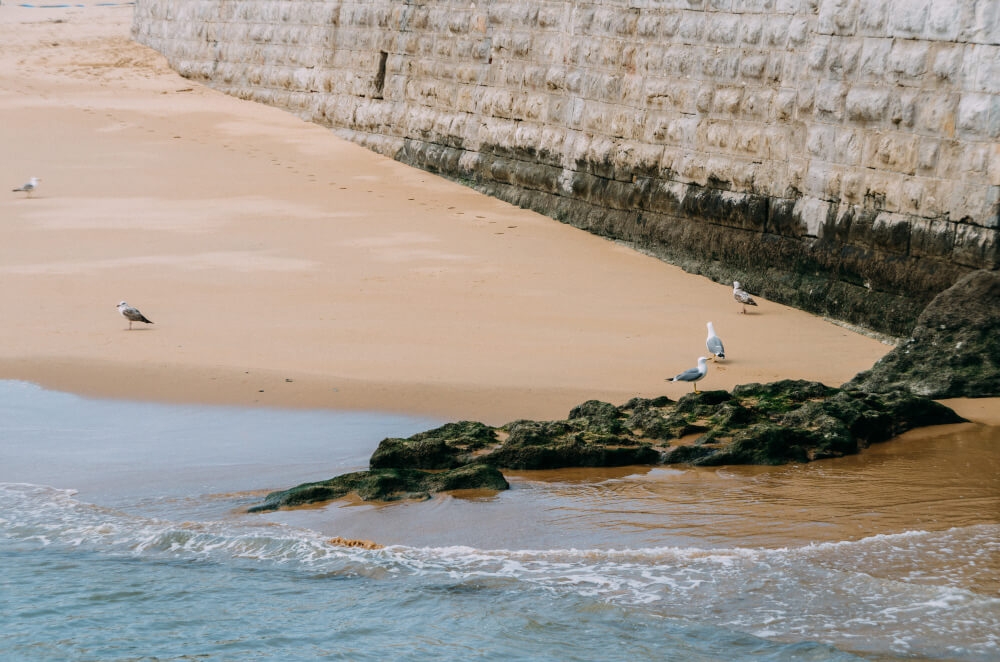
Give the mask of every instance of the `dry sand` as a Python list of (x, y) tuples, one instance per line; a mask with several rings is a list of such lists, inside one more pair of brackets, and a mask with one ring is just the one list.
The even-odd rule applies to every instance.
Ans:
[[(619, 403), (634, 395), (684, 395), (691, 386), (663, 382), (704, 355), (705, 322), (713, 321), (731, 358), (711, 368), (703, 389), (784, 378), (809, 378), (837, 385), (869, 366), (889, 349), (886, 345), (802, 312), (763, 300), (753, 314), (741, 315), (729, 289), (621, 246), (369, 152), (287, 113), (222, 95), (176, 76), (158, 54), (129, 41), (130, 8), (27, 9), (4, 6), (0, 8), (0, 142), (4, 150), (0, 173), (0, 266), (0, 378), (28, 379), (50, 387), (112, 397), (256, 405), (392, 410), (499, 422), (521, 417), (563, 417), (571, 405), (593, 397)], [(122, 298), (141, 309), (156, 324), (129, 332), (114, 306)], [(8, 191), (33, 176), (44, 178), (34, 198)]]

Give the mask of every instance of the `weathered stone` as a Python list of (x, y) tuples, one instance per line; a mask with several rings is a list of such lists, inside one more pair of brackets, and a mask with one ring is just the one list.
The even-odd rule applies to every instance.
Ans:
[(344, 474), (328, 480), (303, 484), (289, 489), (268, 494), (263, 503), (250, 507), (247, 512), (260, 512), (274, 510), (279, 508), (334, 500), (353, 493), (363, 500), (387, 501), (408, 498), (427, 498), (430, 493), (462, 489), (504, 490), (510, 487), (499, 471), (484, 465), (466, 465), (452, 470), (436, 473), (403, 468), (388, 468)]
[(846, 384), (846, 388), (880, 392), (904, 388), (918, 395), (935, 398), (1000, 396), (1000, 271), (977, 271), (962, 278), (953, 286), (936, 297), (921, 314), (911, 337), (880, 360), (871, 370), (863, 372)]

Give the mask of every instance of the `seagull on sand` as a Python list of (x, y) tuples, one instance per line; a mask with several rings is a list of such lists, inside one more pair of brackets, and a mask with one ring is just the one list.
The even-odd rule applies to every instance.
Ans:
[(26, 192), (28, 197), (30, 197), (32, 192), (37, 189), (40, 178), (35, 177), (31, 177), (29, 181), (18, 188), (12, 189), (13, 192)]
[(733, 296), (735, 300), (743, 306), (741, 313), (746, 313), (746, 306), (758, 306), (756, 302), (746, 291), (742, 289), (741, 284), (737, 281), (733, 281)]
[(717, 359), (725, 359), (725, 352), (723, 344), (720, 338), (717, 336), (712, 322), (708, 322), (707, 325), (708, 333), (706, 341), (707, 350), (712, 354), (712, 360), (713, 362)]
[(129, 320), (129, 330), (132, 330), (132, 322), (143, 322), (147, 324), (152, 324), (153, 322), (145, 317), (139, 310), (130, 306), (126, 301), (122, 301), (116, 306), (122, 316)]
[(707, 357), (700, 357), (698, 360), (698, 366), (687, 370), (677, 375), (673, 378), (666, 381), (676, 382), (680, 381), (692, 383), (695, 393), (699, 393), (696, 383), (705, 377), (707, 373)]

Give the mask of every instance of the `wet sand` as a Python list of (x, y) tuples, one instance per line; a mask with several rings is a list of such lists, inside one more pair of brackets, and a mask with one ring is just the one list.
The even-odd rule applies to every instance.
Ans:
[[(500, 422), (520, 417), (562, 417), (572, 405), (593, 397), (620, 403), (632, 396), (683, 395), (691, 387), (663, 382), (704, 356), (705, 323), (713, 320), (731, 358), (710, 370), (704, 389), (783, 378), (808, 378), (839, 385), (886, 353), (888, 346), (818, 318), (762, 299), (753, 314), (741, 315), (729, 289), (626, 248), (363, 150), (285, 112), (225, 96), (178, 77), (158, 54), (129, 41), (129, 7), (37, 9), (0, 7), (0, 106), (2, 110), (0, 180), (16, 187), (32, 175), (43, 179), (33, 199), (7, 191), (0, 196), (0, 376), (88, 394), (149, 400), (399, 411)], [(130, 332), (113, 306), (124, 298), (156, 323)]]

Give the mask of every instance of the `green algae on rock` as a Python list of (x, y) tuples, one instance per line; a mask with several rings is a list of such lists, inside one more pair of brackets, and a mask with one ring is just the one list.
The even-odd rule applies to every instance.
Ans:
[(902, 388), (922, 396), (934, 398), (1000, 396), (1000, 272), (981, 270), (966, 275), (950, 288), (936, 296), (919, 317), (911, 337), (878, 361), (872, 369), (858, 374), (844, 388), (875, 392), (884, 392)]
[(384, 468), (345, 474), (323, 481), (302, 484), (283, 491), (272, 492), (266, 496), (264, 502), (249, 508), (247, 512), (258, 512), (274, 510), (286, 506), (292, 506), (334, 500), (355, 492), (362, 500), (388, 501), (409, 498), (427, 498), (430, 493), (462, 489), (485, 489), (500, 490), (507, 489), (509, 485), (498, 470), (484, 465), (468, 465), (448, 471), (435, 473), (406, 468)]
[(772, 465), (844, 456), (917, 427), (964, 421), (948, 407), (902, 389), (879, 393), (829, 387), (814, 381), (785, 380), (766, 384), (746, 384), (735, 387), (732, 392), (721, 390), (687, 394), (675, 402), (665, 396), (653, 399), (633, 398), (620, 407), (593, 399), (572, 409), (567, 419), (559, 421), (518, 420), (497, 428), (473, 421), (452, 423), (402, 439), (385, 438), (371, 457), (371, 470), (351, 473), (269, 494), (263, 503), (248, 509), (253, 512), (336, 499), (355, 492), (362, 500), (390, 500), (427, 497), (431, 493), (457, 489), (481, 489), (502, 490), (510, 487), (498, 469), (520, 470), (685, 463), (695, 465), (750, 464)]

